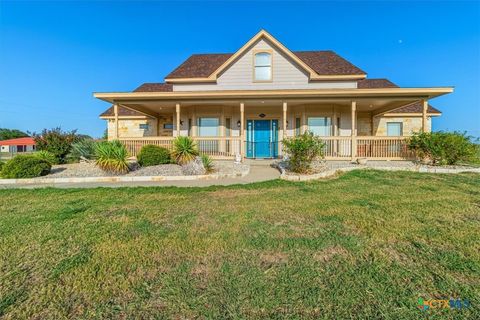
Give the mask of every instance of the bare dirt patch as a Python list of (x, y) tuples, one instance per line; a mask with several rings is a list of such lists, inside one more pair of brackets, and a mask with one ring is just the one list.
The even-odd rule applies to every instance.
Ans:
[(275, 266), (284, 265), (287, 263), (289, 258), (287, 254), (282, 252), (271, 252), (267, 253), (264, 253), (260, 254), (260, 263), (262, 267), (268, 269)]
[(330, 261), (333, 257), (338, 256), (345, 256), (349, 253), (346, 249), (341, 246), (330, 246), (332, 247), (328, 247), (321, 251), (314, 254), (313, 258), (317, 261), (326, 262)]

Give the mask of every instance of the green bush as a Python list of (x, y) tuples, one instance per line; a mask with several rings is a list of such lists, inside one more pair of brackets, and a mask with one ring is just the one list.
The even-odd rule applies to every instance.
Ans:
[(142, 166), (150, 166), (171, 163), (171, 158), (169, 150), (163, 147), (158, 146), (154, 145), (144, 145), (141, 149), (137, 157), (138, 163)]
[(112, 141), (105, 141), (98, 143), (95, 150), (96, 164), (99, 167), (103, 170), (107, 172), (119, 174), (126, 173), (129, 171), (127, 160), (128, 155), (127, 151), (125, 147), (122, 143), (117, 140)]
[(90, 160), (94, 159), (95, 155), (96, 144), (98, 144), (92, 139), (90, 139), (86, 138), (88, 139), (83, 139), (76, 142), (71, 145), (71, 149), (68, 155), (67, 154), (67, 159), (71, 162), (77, 162), (81, 159), (84, 158), (88, 160)]
[(48, 162), (52, 165), (57, 163), (57, 159), (53, 153), (43, 150), (41, 150), (31, 154), (38, 158), (44, 160)]
[(418, 159), (423, 161), (427, 161), (434, 165), (454, 165), (460, 162), (467, 162), (474, 161), (477, 151), (476, 146), (471, 140), (471, 138), (464, 133), (454, 132), (434, 132), (430, 133), (420, 132), (412, 135), (408, 141), (408, 148), (413, 151)]
[(2, 169), (4, 165), (4, 162), (2, 161), (0, 161), (0, 178), (1, 176)]
[(33, 137), (36, 143), (37, 150), (44, 150), (50, 152), (55, 155), (56, 159), (57, 159), (56, 163), (65, 163), (67, 154), (70, 152), (73, 143), (79, 140), (75, 130), (69, 132), (63, 131), (59, 128), (55, 128), (50, 130), (45, 129), (39, 134), (34, 133)]
[(308, 131), (300, 135), (282, 140), (285, 151), (289, 156), (289, 165), (291, 170), (298, 173), (307, 173), (310, 169), (313, 161), (318, 158), (322, 158), (325, 145), (320, 138), (316, 136), (312, 133)]
[(173, 150), (172, 155), (175, 161), (179, 164), (185, 164), (195, 159), (195, 157), (199, 155), (198, 149), (196, 144), (193, 139), (187, 136), (178, 136), (173, 142)]
[(13, 158), (5, 163), (2, 169), (1, 173), (3, 178), (10, 178), (14, 179), (23, 178), (32, 178), (46, 175), (50, 172), (51, 166), (49, 162), (34, 155), (18, 155)]
[(206, 154), (202, 154), (201, 157), (202, 162), (205, 169), (207, 173), (208, 173), (212, 172), (214, 168), (213, 163), (213, 161), (210, 156)]

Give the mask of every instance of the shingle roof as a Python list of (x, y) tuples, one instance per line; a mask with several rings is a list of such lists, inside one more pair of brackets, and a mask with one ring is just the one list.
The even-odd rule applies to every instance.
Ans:
[[(294, 51), (293, 53), (301, 60), (320, 75), (358, 75), (365, 74), (365, 72), (332, 51)], [(166, 79), (191, 78), (203, 78), (209, 76), (233, 55), (232, 53), (224, 53), (220, 54), (195, 54), (191, 56), (167, 76)]]
[[(118, 115), (121, 116), (144, 116), (146, 115), (142, 113), (128, 108), (122, 107), (124, 106), (119, 106), (118, 109)], [(112, 106), (101, 114), (100, 113), (100, 117), (113, 117), (114, 115), (114, 109), (113, 104)]]
[(294, 51), (293, 53), (301, 60), (311, 68), (319, 75), (362, 75), (367, 73), (362, 70), (332, 51), (328, 50), (329, 51)]
[(357, 83), (357, 88), (363, 89), (378, 88), (397, 88), (398, 86), (389, 80), (384, 78), (378, 78), (376, 79), (366, 79), (358, 80)]
[(173, 91), (173, 86), (172, 84), (160, 83), (144, 83), (134, 90), (134, 92), (169, 92)]
[[(387, 113), (422, 113), (423, 111), (423, 106), (421, 101), (418, 101), (411, 103), (390, 111)], [(442, 114), (440, 113), (442, 112), (435, 108), (430, 105), (428, 105), (427, 113), (434, 114)]]

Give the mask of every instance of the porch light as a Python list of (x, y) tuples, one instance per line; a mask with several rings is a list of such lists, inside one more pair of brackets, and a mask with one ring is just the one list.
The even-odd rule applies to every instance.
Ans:
[(241, 121), (239, 119), (237, 122), (237, 127), (241, 128), (240, 127), (241, 125)]
[(183, 126), (183, 122), (184, 124), (183, 120), (180, 120), (180, 125)]

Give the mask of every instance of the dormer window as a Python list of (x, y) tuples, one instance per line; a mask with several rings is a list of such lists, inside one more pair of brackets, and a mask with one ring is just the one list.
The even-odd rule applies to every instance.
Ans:
[(272, 81), (272, 57), (271, 53), (267, 52), (257, 52), (254, 56), (254, 81), (258, 81), (262, 82), (265, 81)]

